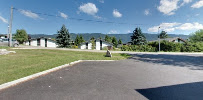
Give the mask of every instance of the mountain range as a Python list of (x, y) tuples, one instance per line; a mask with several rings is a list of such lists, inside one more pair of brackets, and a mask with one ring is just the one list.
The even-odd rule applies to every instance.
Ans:
[[(93, 37), (97, 39), (97, 38), (101, 38), (104, 39), (106, 34), (98, 33), (70, 33), (71, 37), (71, 40), (75, 40), (76, 36), (78, 35), (82, 35), (84, 37), (85, 41), (91, 40), (89, 39), (92, 37)], [(118, 39), (116, 40), (121, 39), (123, 43), (126, 43), (131, 41), (131, 39), (132, 33), (127, 33), (129, 34), (108, 34), (108, 36), (115, 37)], [(56, 34), (51, 35), (41, 34), (28, 34), (32, 37), (30, 38), (37, 38), (41, 37), (54, 38), (58, 35)], [(147, 40), (147, 41), (151, 41), (159, 39), (156, 37), (158, 37), (157, 34), (142, 33), (145, 35), (145, 36)], [(189, 35), (182, 35), (178, 34), (180, 35), (172, 34), (168, 34), (169, 37), (179, 37), (183, 39), (188, 39), (189, 37)]]

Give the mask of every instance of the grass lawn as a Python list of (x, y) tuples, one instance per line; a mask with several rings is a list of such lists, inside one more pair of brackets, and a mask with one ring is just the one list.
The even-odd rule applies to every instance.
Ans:
[[(11, 48), (11, 51), (16, 51), (16, 54), (0, 55), (0, 84), (1, 84), (18, 79), (32, 74), (46, 70), (52, 68), (62, 65), (67, 64), (74, 61), (79, 60), (118, 60), (125, 59), (130, 56), (129, 55), (123, 54), (113, 54), (113, 57), (111, 58), (103, 56), (105, 55), (105, 53), (101, 53), (85, 52), (72, 51), (52, 50), (12, 50)], [(8, 50), (10, 49), (8, 48), (7, 48)]]

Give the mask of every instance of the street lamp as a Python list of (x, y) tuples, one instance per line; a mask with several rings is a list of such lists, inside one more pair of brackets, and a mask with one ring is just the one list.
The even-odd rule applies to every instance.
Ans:
[(160, 51), (160, 36), (159, 31), (160, 27), (158, 27), (158, 31), (159, 43), (159, 53)]

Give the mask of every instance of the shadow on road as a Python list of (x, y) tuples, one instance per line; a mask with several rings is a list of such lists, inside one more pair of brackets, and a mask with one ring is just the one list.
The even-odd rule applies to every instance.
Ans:
[(132, 59), (145, 62), (154, 63), (158, 64), (169, 65), (183, 67), (187, 67), (193, 70), (203, 70), (203, 56), (197, 56), (181, 55), (173, 55), (161, 54), (157, 55), (151, 54), (135, 54), (130, 58), (128, 59)]
[(189, 83), (176, 85), (160, 87), (155, 88), (143, 89), (134, 89), (138, 92), (150, 100), (202, 100), (203, 98), (203, 82), (197, 82), (193, 83)]

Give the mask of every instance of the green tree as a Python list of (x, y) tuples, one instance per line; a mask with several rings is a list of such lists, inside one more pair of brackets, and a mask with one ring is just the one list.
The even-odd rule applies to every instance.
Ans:
[(131, 37), (131, 41), (133, 45), (142, 45), (146, 44), (146, 38), (142, 33), (141, 29), (140, 28), (136, 28), (133, 32), (133, 35)]
[(75, 45), (78, 46), (80, 43), (80, 38), (77, 34), (75, 41)]
[(199, 30), (192, 34), (189, 38), (191, 42), (203, 42), (203, 29), (201, 30)]
[(116, 38), (114, 36), (112, 39), (113, 46), (116, 47), (117, 47), (118, 43)]
[(64, 24), (61, 28), (61, 30), (57, 32), (57, 34), (56, 41), (59, 47), (70, 47), (70, 35), (67, 28), (66, 28)]
[(111, 43), (112, 42), (112, 38), (110, 36), (106, 35), (105, 36), (105, 41)]
[(162, 31), (158, 37), (159, 39), (159, 36), (161, 40), (162, 39), (168, 38), (167, 32), (166, 31)]
[(85, 41), (82, 35), (80, 35), (80, 44), (84, 42), (85, 42)]
[(90, 37), (92, 38), (90, 39), (92, 44), (92, 49), (96, 49), (95, 37), (94, 39), (94, 37)]
[(22, 29), (18, 30), (17, 28), (16, 33), (14, 36), (14, 37), (20, 44), (24, 44), (22, 43), (28, 40), (28, 35), (26, 31), (27, 30)]
[(122, 40), (120, 38), (118, 41), (118, 44), (122, 44)]

